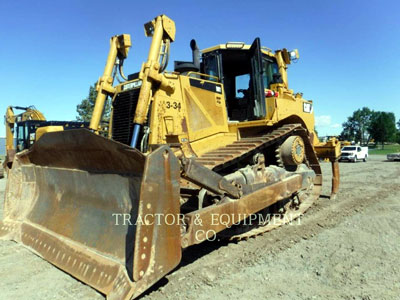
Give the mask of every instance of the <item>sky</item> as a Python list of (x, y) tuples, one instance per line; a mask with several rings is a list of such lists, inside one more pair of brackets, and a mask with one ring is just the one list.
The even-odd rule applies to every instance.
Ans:
[[(144, 36), (143, 24), (161, 14), (165, 14), (174, 20), (176, 25), (176, 40), (171, 46), (170, 66), (166, 69), (173, 70), (173, 60), (191, 60), (190, 39), (195, 38), (200, 49), (231, 41), (240, 41), (251, 44), (255, 37), (260, 37), (262, 44), (272, 49), (299, 49), (300, 57), (298, 63), (288, 66), (289, 87), (296, 92), (302, 92), (305, 99), (313, 100), (317, 129), (320, 135), (334, 135), (340, 133), (342, 123), (357, 109), (366, 106), (374, 110), (394, 112), (398, 121), (400, 117), (399, 90), (400, 84), (400, 1), (373, 0), (297, 1), (292, 0), (280, 1), (217, 1), (125, 1), (46, 0), (34, 1), (20, 0), (16, 1), (0, 0), (0, 84), (1, 88), (0, 113), (5, 112), (8, 105), (25, 106), (34, 105), (50, 120), (74, 120), (77, 116), (76, 107), (88, 94), (89, 88), (102, 74), (109, 48), (110, 36), (125, 33), (131, 34), (132, 46), (124, 66), (125, 74), (136, 73), (147, 56), (151, 40)], [(4, 123), (0, 122), (0, 137), (5, 135)]]

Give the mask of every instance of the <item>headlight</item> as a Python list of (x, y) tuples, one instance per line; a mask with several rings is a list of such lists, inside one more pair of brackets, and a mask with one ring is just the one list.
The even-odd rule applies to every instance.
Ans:
[(226, 48), (229, 49), (241, 49), (243, 48), (245, 44), (242, 42), (230, 42), (226, 43)]
[(289, 52), (290, 58), (291, 61), (295, 61), (299, 59), (299, 54), (298, 49), (295, 49)]

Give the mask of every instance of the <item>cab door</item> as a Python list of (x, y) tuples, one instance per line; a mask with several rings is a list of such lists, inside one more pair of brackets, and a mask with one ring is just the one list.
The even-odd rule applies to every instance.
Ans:
[(251, 75), (252, 87), (253, 91), (252, 95), (254, 99), (254, 105), (253, 109), (254, 113), (254, 118), (257, 119), (265, 118), (266, 114), (266, 110), (265, 95), (263, 79), (263, 69), (261, 47), (260, 38), (256, 38), (252, 44), (249, 51), (251, 63)]

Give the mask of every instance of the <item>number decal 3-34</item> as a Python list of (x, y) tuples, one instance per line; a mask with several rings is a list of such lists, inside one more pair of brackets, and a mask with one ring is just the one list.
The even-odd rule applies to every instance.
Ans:
[(168, 102), (165, 102), (167, 110), (168, 109), (177, 109), (179, 112), (181, 109), (181, 103), (173, 102), (171, 103), (170, 101), (166, 101)]

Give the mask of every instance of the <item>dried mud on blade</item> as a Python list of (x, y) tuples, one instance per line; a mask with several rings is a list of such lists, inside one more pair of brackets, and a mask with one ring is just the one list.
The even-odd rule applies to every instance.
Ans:
[[(179, 216), (179, 162), (167, 146), (162, 146), (146, 157), (138, 151), (127, 146), (96, 135), (84, 129), (45, 134), (30, 150), (17, 155), (7, 183), (4, 212), (5, 216), (0, 226), (0, 238), (10, 239), (23, 244), (48, 261), (106, 295), (108, 299), (130, 299), (136, 297), (175, 267), (181, 259), (180, 232), (179, 224), (165, 225), (165, 218), (160, 218), (160, 222), (145, 222), (147, 216), (151, 217), (157, 214)], [(129, 214), (131, 225), (119, 214)]]

